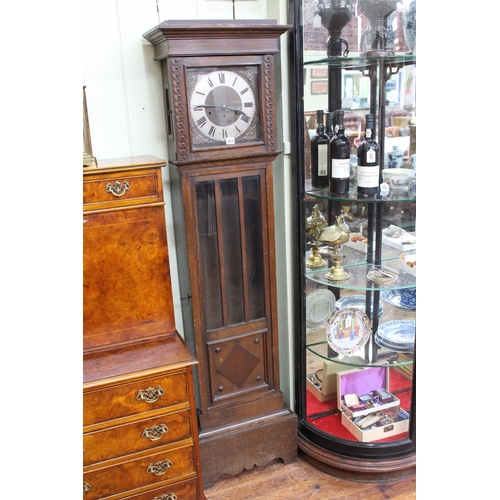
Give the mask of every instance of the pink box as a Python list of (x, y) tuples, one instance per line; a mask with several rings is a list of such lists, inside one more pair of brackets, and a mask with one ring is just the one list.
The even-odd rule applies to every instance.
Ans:
[(391, 395), (392, 397), (391, 401), (377, 406), (373, 408), (356, 411), (353, 411), (345, 405), (343, 398), (345, 394), (355, 393), (359, 396), (369, 393), (378, 389), (388, 389), (389, 385), (389, 371), (387, 367), (370, 367), (368, 368), (357, 368), (340, 372), (337, 373), (337, 401), (339, 409), (346, 412), (350, 417), (354, 418), (367, 415), (375, 411), (392, 407), (400, 404), (400, 400), (395, 396)]
[(401, 411), (400, 406), (400, 400), (389, 392), (391, 398), (388, 402), (380, 404), (368, 409), (354, 410), (345, 405), (344, 395), (353, 393), (362, 396), (379, 389), (384, 389), (387, 391), (389, 387), (389, 371), (388, 367), (370, 367), (368, 368), (357, 368), (340, 372), (337, 373), (337, 397), (338, 407), (342, 412), (341, 420), (343, 425), (361, 442), (369, 442), (405, 432), (409, 430), (409, 419), (391, 423), (387, 425), (374, 428), (362, 429), (352, 421), (356, 418), (366, 416), (381, 410), (389, 410), (393, 413), (397, 414)]

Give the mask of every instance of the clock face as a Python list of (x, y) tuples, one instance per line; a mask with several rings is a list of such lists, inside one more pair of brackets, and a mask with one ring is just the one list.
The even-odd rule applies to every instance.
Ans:
[(232, 145), (244, 142), (254, 142), (260, 139), (258, 109), (257, 86), (257, 68), (245, 66), (241, 67), (199, 68), (190, 72), (190, 88), (189, 111), (193, 141), (194, 146), (225, 145)]

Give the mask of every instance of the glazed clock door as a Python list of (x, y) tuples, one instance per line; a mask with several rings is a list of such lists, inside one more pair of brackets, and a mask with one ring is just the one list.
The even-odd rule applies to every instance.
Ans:
[[(224, 408), (244, 400), (246, 416), (265, 414), (273, 404), (275, 383), (277, 372), (272, 359), (264, 354), (276, 347), (275, 314), (270, 273), (274, 273), (273, 254), (272, 248), (273, 226), (268, 214), (266, 165), (256, 163), (236, 172), (223, 172), (191, 176), (186, 179), (188, 196), (186, 203), (193, 208), (186, 214), (186, 228), (192, 228), (193, 232), (188, 238), (188, 245), (192, 243), (189, 261), (194, 322), (197, 326), (196, 351), (206, 353), (200, 360), (199, 374), (202, 381), (200, 392), (201, 405), (200, 424), (202, 429), (227, 423)], [(275, 408), (283, 404), (279, 395)], [(258, 402), (265, 397), (267, 403)]]

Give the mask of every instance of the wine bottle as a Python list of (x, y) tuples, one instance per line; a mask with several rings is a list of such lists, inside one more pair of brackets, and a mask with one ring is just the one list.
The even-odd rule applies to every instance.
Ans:
[(324, 114), (323, 110), (317, 110), (317, 125), (316, 134), (311, 139), (311, 183), (313, 187), (327, 187), (329, 183), (328, 174), (328, 151), (330, 139), (325, 132), (324, 119)]
[(349, 192), (350, 164), (350, 151), (351, 145), (349, 139), (345, 136), (344, 117), (344, 111), (338, 110), (336, 114), (336, 135), (330, 140), (330, 150), (331, 172), (329, 183), (330, 191), (333, 193), (343, 194)]
[(375, 131), (373, 114), (366, 114), (365, 135), (363, 142), (358, 147), (357, 154), (358, 158), (357, 175), (357, 191), (361, 194), (374, 194), (378, 192), (380, 182), (379, 177), (380, 173), (380, 157), (379, 146), (373, 137)]
[(334, 113), (332, 112), (327, 112), (326, 115), (326, 127), (325, 131), (331, 142), (331, 140), (335, 134), (334, 129)]

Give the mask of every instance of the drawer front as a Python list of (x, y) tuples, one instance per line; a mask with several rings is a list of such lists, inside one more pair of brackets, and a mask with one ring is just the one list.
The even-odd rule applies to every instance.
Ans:
[(186, 439), (191, 437), (190, 410), (183, 410), (153, 418), (134, 422), (84, 434), (83, 442), (84, 446), (84, 465), (87, 465), (145, 450)]
[(195, 478), (187, 481), (184, 481), (152, 490), (148, 492), (126, 497), (122, 500), (199, 500), (197, 489), (197, 483)]
[(140, 175), (129, 175), (122, 173), (118, 175), (109, 174), (89, 179), (83, 181), (83, 199), (84, 211), (114, 207), (156, 202), (161, 202), (163, 198), (162, 186), (156, 171), (148, 172)]
[(163, 376), (149, 378), (119, 385), (86, 391), (84, 385), (83, 406), (83, 418), (84, 426), (92, 425), (163, 408), (188, 402), (188, 395), (187, 376), (186, 372), (182, 371)]
[(88, 500), (106, 499), (116, 494), (132, 490), (175, 478), (184, 479), (195, 476), (195, 470), (194, 451), (192, 446), (186, 446), (156, 453), (133, 460), (123, 462), (112, 466), (99, 469), (88, 472), (84, 472), (83, 477), (85, 493), (83, 499)]

